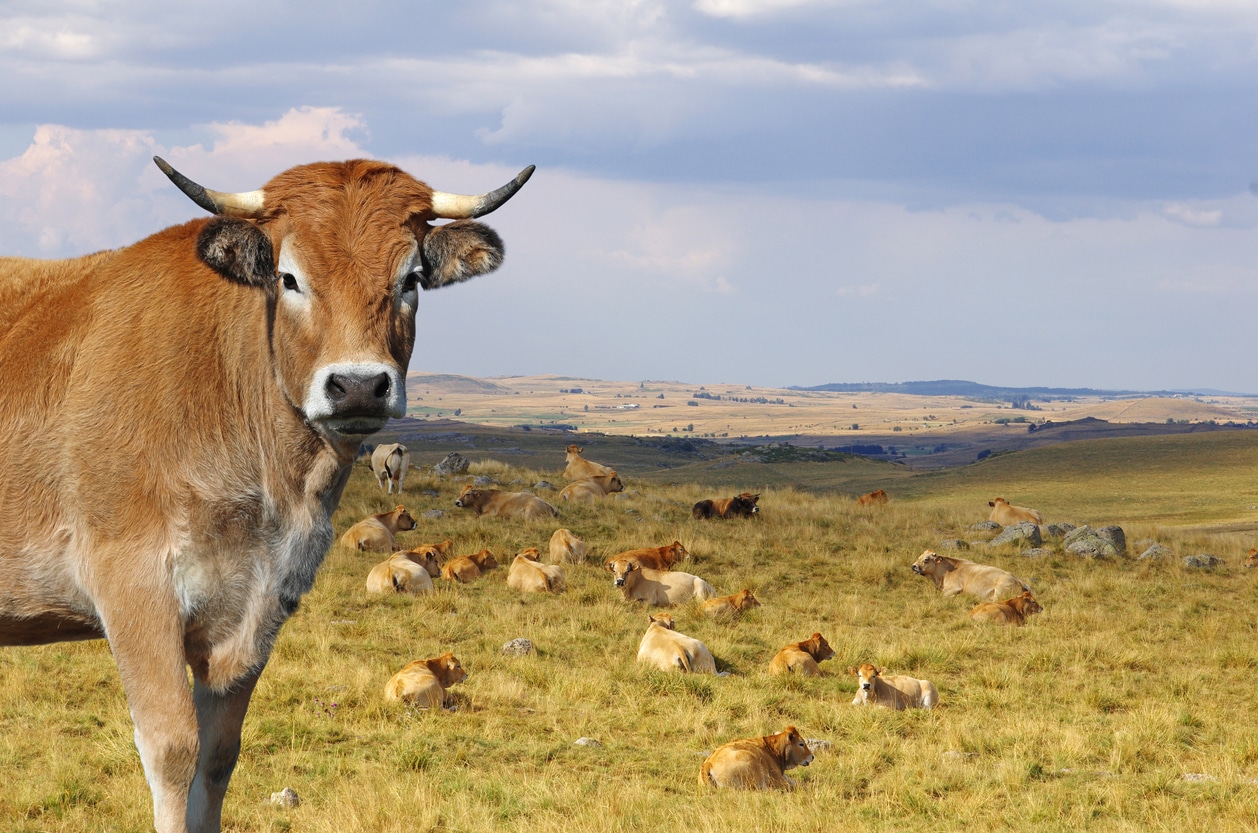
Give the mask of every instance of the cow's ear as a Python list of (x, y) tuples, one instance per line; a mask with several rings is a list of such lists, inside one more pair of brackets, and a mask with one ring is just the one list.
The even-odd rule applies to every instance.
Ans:
[(260, 288), (274, 288), (276, 281), (276, 273), (270, 239), (252, 223), (246, 220), (229, 217), (216, 217), (208, 221), (198, 236), (197, 253), (200, 259), (225, 278), (244, 285)]
[(487, 226), (470, 220), (461, 220), (433, 228), (424, 238), (422, 252), (424, 267), (420, 282), (422, 287), (427, 290), (463, 281), (495, 270), (501, 265), (504, 255), (504, 246), (498, 234)]

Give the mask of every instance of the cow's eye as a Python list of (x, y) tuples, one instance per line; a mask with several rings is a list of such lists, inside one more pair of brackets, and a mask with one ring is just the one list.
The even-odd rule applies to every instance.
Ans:
[(419, 283), (420, 277), (419, 272), (412, 272), (407, 274), (403, 280), (401, 289), (403, 293), (414, 291)]
[(290, 291), (299, 291), (298, 281), (292, 273), (281, 273), (279, 277), (285, 290)]

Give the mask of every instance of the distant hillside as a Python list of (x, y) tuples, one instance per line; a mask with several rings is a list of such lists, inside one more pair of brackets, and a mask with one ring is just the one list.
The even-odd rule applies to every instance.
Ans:
[(437, 390), (442, 393), (469, 393), (489, 395), (505, 395), (511, 393), (510, 390), (494, 383), (471, 377), (459, 375), (411, 373), (407, 377), (408, 389), (414, 391), (424, 388)]
[(793, 386), (787, 389), (809, 391), (894, 393), (922, 396), (954, 396), (1001, 401), (1016, 399), (1065, 399), (1079, 397), (1160, 396), (1193, 395), (1182, 391), (1162, 391), (1102, 390), (1086, 388), (1016, 387), (991, 386), (963, 380), (937, 380), (896, 383), (832, 383), (809, 387)]

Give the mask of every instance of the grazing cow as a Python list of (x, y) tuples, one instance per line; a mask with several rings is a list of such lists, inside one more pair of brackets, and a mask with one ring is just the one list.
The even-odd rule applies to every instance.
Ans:
[(1253, 568), (1258, 567), (1258, 548), (1250, 550), (1245, 560), (1244, 565), (1247, 568)]
[(580, 456), (584, 449), (574, 444), (566, 447), (566, 464), (564, 472), (564, 478), (572, 482), (593, 476), (610, 474), (614, 473), (610, 467), (590, 461)]
[(863, 663), (858, 668), (848, 667), (848, 673), (858, 677), (858, 686), (853, 705), (876, 705), (898, 710), (913, 708), (933, 709), (938, 702), (938, 693), (934, 685), (928, 681), (902, 675), (886, 676), (885, 669), (879, 669), (868, 663)]
[(706, 616), (713, 618), (732, 618), (740, 615), (750, 610), (761, 606), (751, 590), (744, 589), (738, 593), (727, 596), (710, 599), (702, 602), (699, 610)]
[(650, 665), (664, 671), (716, 674), (715, 661), (710, 651), (701, 641), (677, 632), (671, 615), (661, 614), (657, 616), (649, 616), (649, 625), (641, 641), (636, 661)]
[(220, 830), (222, 801), (239, 754), (241, 723), (282, 624), (296, 610), (335, 537), (331, 521), (363, 440), (405, 412), (404, 380), (414, 344), (417, 293), (495, 270), (503, 257), (499, 236), (470, 219), (495, 209), (522, 185), (531, 169), (491, 194), (469, 197), (437, 192), (389, 164), (368, 160), (302, 165), (277, 175), (258, 191), (235, 194), (206, 189), (157, 160), (164, 172), (193, 200), (218, 216), (174, 226), (126, 248), (60, 261), (0, 258), (0, 373), (10, 394), (0, 399), (0, 645), (29, 645), (107, 637), (125, 692), (159, 833)]
[(341, 538), (341, 544), (351, 549), (373, 552), (391, 552), (396, 550), (396, 534), (400, 531), (408, 531), (416, 528), (416, 521), (400, 503), (395, 509), (382, 513), (378, 513), (354, 524)]
[(1009, 504), (1003, 497), (998, 497), (988, 503), (992, 509), (988, 519), (1003, 526), (1008, 526), (1024, 522), (1030, 522), (1038, 525), (1043, 523), (1041, 512), (1036, 510)]
[(509, 569), (507, 583), (510, 588), (523, 592), (549, 592), (558, 593), (566, 590), (566, 580), (561, 566), (544, 564), (539, 563), (537, 548), (530, 548), (516, 555)]
[(415, 595), (433, 593), (432, 575), (426, 565), (413, 560), (407, 553), (398, 552), (385, 561), (374, 566), (367, 577), (366, 588), (369, 593), (381, 594), (386, 593), (397, 593)]
[(588, 554), (588, 548), (584, 540), (575, 535), (565, 528), (559, 528), (552, 534), (549, 544), (549, 563), (584, 563)]
[(451, 557), (454, 543), (448, 539), (438, 544), (422, 544), (400, 553), (393, 553), (404, 555), (424, 567), (433, 578), (440, 576), (440, 568), (442, 563)]
[(982, 602), (970, 611), (969, 617), (971, 620), (1018, 626), (1024, 625), (1028, 616), (1042, 612), (1043, 608), (1034, 598), (1029, 590), (1018, 596), (998, 602)]
[(452, 707), (447, 688), (466, 679), (467, 673), (452, 653), (448, 652), (438, 657), (410, 662), (392, 677), (386, 685), (384, 695), (387, 701), (395, 702), (399, 701), (416, 708), (433, 710)]
[(769, 666), (769, 674), (775, 676), (793, 673), (802, 676), (821, 676), (818, 663), (835, 657), (832, 648), (820, 633), (814, 632), (809, 639), (786, 645), (772, 659)]
[(609, 494), (624, 491), (624, 484), (614, 470), (607, 474), (588, 477), (577, 480), (571, 483), (560, 492), (560, 499), (576, 503), (594, 503)]
[(945, 596), (968, 593), (990, 601), (1031, 590), (1027, 584), (1009, 572), (993, 566), (980, 564), (960, 558), (940, 555), (928, 549), (921, 554), (911, 567), (916, 574), (929, 577)]
[(889, 500), (888, 496), (884, 489), (879, 489), (861, 496), (857, 499), (857, 505), (864, 507), (887, 504)]
[(614, 577), (614, 586), (621, 588), (625, 599), (629, 601), (642, 601), (655, 606), (669, 606), (683, 604), (693, 599), (701, 601), (715, 597), (716, 593), (710, 584), (698, 577), (684, 572), (662, 571), (639, 567), (635, 562), (621, 559), (613, 559), (605, 565)]
[(738, 517), (753, 517), (759, 512), (758, 501), (760, 495), (745, 492), (735, 497), (711, 500), (704, 500), (695, 504), (692, 510), (693, 517), (697, 519), (730, 519)]
[(495, 516), (528, 520), (555, 517), (559, 514), (555, 507), (528, 492), (509, 492), (493, 489), (477, 489), (470, 486), (465, 486), (456, 502), (455, 506), (473, 511), (479, 516)]
[(484, 573), (496, 568), (499, 564), (487, 548), (479, 552), (471, 555), (457, 557), (446, 563), (441, 570), (441, 575), (444, 579), (461, 583), (466, 583), (477, 579)]
[(794, 726), (788, 726), (785, 731), (769, 736), (731, 741), (715, 749), (703, 763), (699, 775), (699, 783), (704, 786), (750, 789), (792, 789), (795, 781), (784, 775), (784, 771), (799, 766), (808, 766), (814, 757), (806, 742)]
[(403, 489), (403, 483), (409, 464), (410, 457), (408, 449), (400, 443), (380, 444), (373, 451), (371, 458), (372, 469), (381, 488), (386, 490), (386, 494), (401, 494)]
[(610, 564), (615, 561), (623, 561), (635, 564), (640, 567), (664, 571), (670, 570), (674, 565), (690, 558), (690, 554), (679, 541), (674, 541), (672, 544), (653, 548), (643, 548), (626, 551), (614, 555), (607, 563), (610, 569)]

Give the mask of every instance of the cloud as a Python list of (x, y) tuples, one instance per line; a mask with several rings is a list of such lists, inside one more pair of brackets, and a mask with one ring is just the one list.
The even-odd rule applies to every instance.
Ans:
[(1195, 209), (1184, 203), (1168, 203), (1162, 208), (1162, 213), (1170, 219), (1195, 227), (1212, 227), (1220, 225), (1223, 217), (1223, 211), (1218, 209), (1210, 210)]

